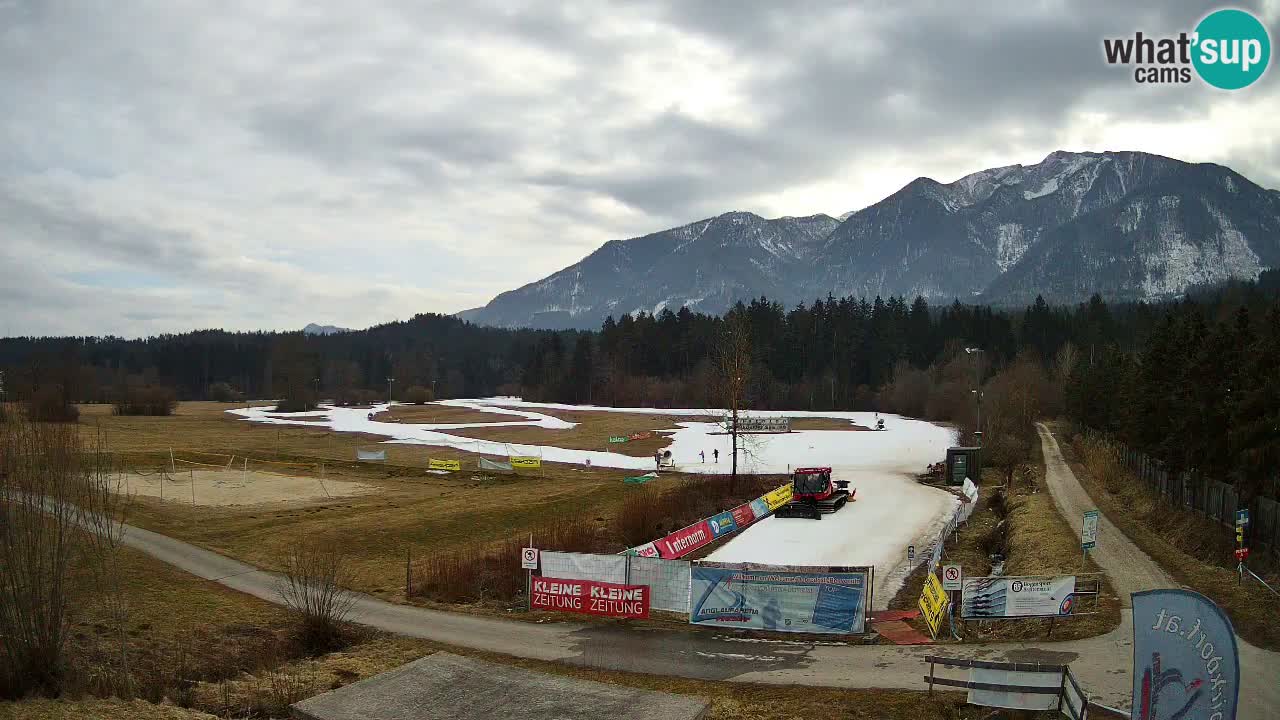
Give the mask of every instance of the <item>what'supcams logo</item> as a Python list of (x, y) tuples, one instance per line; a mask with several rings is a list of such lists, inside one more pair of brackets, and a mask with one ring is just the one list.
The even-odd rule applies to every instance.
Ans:
[(1112, 65), (1134, 65), (1134, 81), (1146, 84), (1186, 84), (1192, 81), (1192, 69), (1205, 82), (1220, 89), (1233, 90), (1247, 87), (1262, 77), (1269, 63), (1271, 44), (1269, 35), (1264, 25), (1250, 13), (1235, 9), (1222, 9), (1205, 16), (1191, 33), (1183, 32), (1174, 37), (1150, 37), (1139, 31), (1132, 37), (1103, 39), (1106, 61)]

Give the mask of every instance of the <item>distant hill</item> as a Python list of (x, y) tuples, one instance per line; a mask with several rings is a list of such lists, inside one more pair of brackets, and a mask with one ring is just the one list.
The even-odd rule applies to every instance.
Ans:
[(353, 332), (352, 329), (328, 325), (319, 325), (314, 323), (310, 323), (303, 328), (302, 333), (309, 335), (332, 335), (340, 333)]

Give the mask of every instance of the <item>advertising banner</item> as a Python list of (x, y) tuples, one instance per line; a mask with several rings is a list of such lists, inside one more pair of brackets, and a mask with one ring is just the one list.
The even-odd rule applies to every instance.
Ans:
[(541, 458), (534, 456), (510, 456), (509, 461), (513, 468), (540, 468), (541, 464)]
[(720, 563), (698, 563), (691, 568), (690, 623), (731, 628), (826, 634), (860, 633), (865, 631), (865, 606), (871, 575), (867, 568), (831, 568), (824, 572), (811, 572), (812, 568), (757, 569)]
[(792, 484), (789, 483), (768, 493), (761, 498), (772, 511), (790, 502), (792, 498)]
[(630, 440), (640, 440), (647, 439), (652, 437), (652, 432), (648, 431), (638, 431), (640, 432), (633, 433), (627, 438)]
[(386, 450), (367, 450), (357, 449), (357, 461), (386, 461)]
[(461, 463), (457, 460), (445, 460), (429, 458), (429, 469), (438, 470), (442, 470), (457, 471), (461, 470)]
[[(780, 417), (749, 417), (740, 415), (737, 422), (738, 433), (783, 433), (790, 432), (790, 418)], [(733, 427), (733, 418), (727, 417), (724, 424), (726, 431), (731, 432)]]
[(998, 618), (1063, 616), (1071, 613), (1075, 588), (1075, 576), (1010, 576), (1006, 577), (981, 577), (964, 579), (962, 586), (962, 618)]
[[(1041, 711), (1059, 709), (1059, 693), (971, 688), (968, 692), (967, 701), (972, 704), (990, 707)], [(994, 686), (1008, 686), (1016, 688), (1036, 689), (1041, 688), (1060, 690), (1063, 684), (1062, 671), (1044, 672), (1012, 670), (974, 667), (970, 669), (970, 682)]]
[(530, 609), (588, 614), (619, 618), (647, 618), (649, 614), (649, 587), (637, 585), (625, 585), (584, 580), (571, 580), (543, 577), (534, 577), (531, 584)]
[(491, 461), (482, 457), (478, 461), (479, 469), (483, 470), (506, 471), (511, 471), (513, 468), (509, 463), (496, 461)]
[(731, 512), (724, 512), (708, 519), (708, 523), (715, 538), (735, 532), (738, 528)]
[(948, 597), (936, 574), (930, 572), (924, 584), (921, 595), (918, 601), (918, 605), (925, 620), (934, 638), (937, 638), (940, 623), (948, 603)]
[(1192, 591), (1169, 589), (1134, 593), (1132, 597), (1134, 628), (1133, 715), (1134, 719), (1181, 718), (1212, 718), (1216, 720), (1235, 720), (1238, 699), (1239, 665), (1236, 641), (1231, 623), (1219, 607), (1206, 597)]
[(735, 523), (740, 530), (755, 522), (756, 516), (750, 504), (744, 504), (734, 508), (730, 511)]
[(703, 520), (670, 534), (654, 542), (658, 549), (661, 557), (667, 559), (678, 558), (708, 544), (715, 538), (707, 520)]
[(771, 511), (768, 505), (765, 501), (763, 497), (754, 500), (749, 503), (752, 513), (756, 519), (761, 519), (768, 516)]
[(642, 545), (627, 550), (625, 554), (635, 556), (651, 558), (657, 558), (661, 556), (654, 542), (649, 542)]
[(610, 436), (608, 439), (608, 443), (616, 444), (621, 443), (625, 443), (629, 441), (629, 438), (625, 436)]

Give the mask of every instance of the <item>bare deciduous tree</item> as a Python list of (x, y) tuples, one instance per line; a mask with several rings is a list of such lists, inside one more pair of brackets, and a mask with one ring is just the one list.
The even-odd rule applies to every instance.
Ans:
[(343, 625), (350, 615), (356, 596), (345, 588), (349, 579), (349, 567), (343, 547), (336, 541), (316, 538), (300, 538), (288, 549), (280, 590), (281, 595), (286, 605), (298, 618), (303, 642), (309, 650), (318, 652), (336, 649), (344, 645)]
[(746, 392), (751, 376), (752, 353), (750, 327), (743, 313), (735, 309), (730, 311), (724, 318), (724, 328), (714, 348), (714, 358), (718, 396), (728, 413), (726, 420), (727, 429), (731, 436), (731, 475), (729, 492), (733, 493), (736, 487), (739, 445), (739, 417), (745, 403)]
[[(0, 696), (17, 696), (34, 692), (60, 693), (66, 674), (65, 643), (74, 614), (74, 598), (110, 595), (114, 589), (96, 584), (114, 575), (118, 591), (120, 572), (113, 566), (123, 533), (123, 514), (127, 500), (114, 493), (108, 461), (100, 445), (85, 449), (76, 425), (34, 423), (17, 416), (0, 423), (0, 639)], [(112, 618), (121, 619), (124, 605), (119, 604)], [(122, 656), (127, 653), (121, 624)]]

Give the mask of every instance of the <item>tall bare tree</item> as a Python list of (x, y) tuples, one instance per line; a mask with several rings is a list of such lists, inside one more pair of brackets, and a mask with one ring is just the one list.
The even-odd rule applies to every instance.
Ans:
[(716, 397), (723, 405), (728, 414), (726, 419), (727, 429), (731, 436), (731, 475), (729, 492), (734, 493), (737, 483), (740, 415), (746, 400), (746, 390), (751, 379), (752, 351), (750, 326), (743, 312), (734, 309), (725, 316), (722, 330), (713, 351), (717, 388)]
[[(65, 643), (77, 604), (73, 600), (78, 597), (97, 598), (113, 592), (112, 586), (81, 586), (82, 582), (98, 583), (113, 575), (119, 580), (119, 570), (106, 564), (114, 563), (123, 533), (123, 499), (113, 491), (109, 462), (100, 445), (85, 449), (77, 425), (34, 423), (18, 416), (0, 423), (0, 639), (0, 696), (13, 696), (36, 692), (59, 694), (66, 676)], [(114, 605), (113, 619), (122, 617), (123, 605)], [(122, 644), (122, 659), (128, 648)]]

